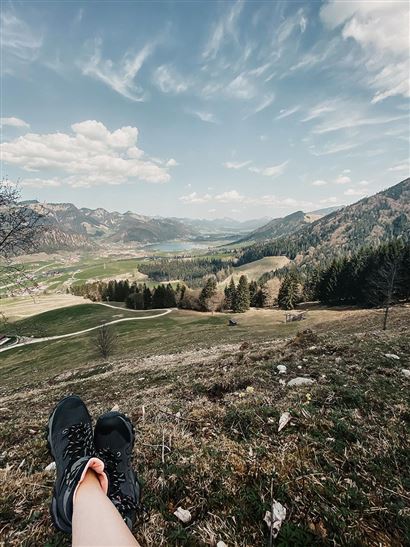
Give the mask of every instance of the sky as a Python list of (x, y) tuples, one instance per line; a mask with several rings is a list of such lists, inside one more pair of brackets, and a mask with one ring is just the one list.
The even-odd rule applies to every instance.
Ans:
[(70, 202), (80, 206), (163, 216), (246, 219), (283, 216), (297, 210), (307, 211), (354, 202), (409, 177), (409, 1), (244, 1), (94, 1), (2, 2), (1, 6), (1, 175), (20, 184), (23, 198), (54, 202)]

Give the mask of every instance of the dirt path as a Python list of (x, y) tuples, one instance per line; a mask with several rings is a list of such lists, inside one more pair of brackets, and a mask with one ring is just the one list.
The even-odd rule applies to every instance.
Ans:
[[(152, 319), (164, 316), (172, 312), (174, 309), (166, 309), (161, 313), (153, 315), (141, 317), (131, 317), (119, 319), (104, 323), (100, 325), (79, 331), (62, 335), (57, 335), (48, 337), (34, 338), (25, 340), (22, 342), (9, 346), (0, 349), (0, 353), (9, 350), (37, 343), (61, 339), (75, 336), (84, 334), (100, 328), (102, 326), (106, 326), (128, 321), (143, 320)], [(117, 309), (121, 309), (120, 308), (106, 304), (102, 304), (112, 308)], [(130, 311), (139, 312), (144, 310), (128, 310)]]

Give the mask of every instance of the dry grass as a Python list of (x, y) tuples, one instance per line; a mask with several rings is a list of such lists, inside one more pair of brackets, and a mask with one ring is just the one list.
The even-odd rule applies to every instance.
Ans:
[[(367, 326), (365, 315), (352, 314), (349, 334), (340, 334), (350, 320), (332, 324), (329, 334), (320, 324), (315, 332), (283, 340), (266, 340), (253, 346), (253, 340), (196, 351), (92, 364), (88, 367), (57, 374), (45, 384), (28, 383), (24, 390), (0, 399), (2, 489), (0, 505), (3, 537), (6, 545), (68, 545), (69, 541), (53, 531), (47, 512), (53, 478), (43, 472), (49, 461), (42, 432), (51, 407), (64, 395), (73, 391), (83, 397), (95, 417), (116, 404), (134, 420), (139, 431), (133, 459), (144, 486), (144, 501), (149, 513), (149, 521), (135, 526), (135, 534), (142, 545), (215, 545), (220, 539), (230, 546), (252, 546), (269, 544), (269, 532), (262, 518), (271, 505), (271, 494), (287, 508), (287, 518), (276, 544), (281, 545), (404, 545), (408, 543), (410, 488), (408, 427), (410, 419), (408, 381), (400, 371), (409, 367), (409, 332), (402, 318), (389, 333), (371, 330), (350, 334), (359, 326)], [(290, 389), (279, 381), (307, 375), (316, 381), (313, 385)], [(193, 518), (189, 525), (180, 524), (172, 513), (179, 506), (191, 511)], [(278, 418), (283, 411), (290, 411), (293, 421), (278, 434)], [(276, 365), (286, 364), (287, 375), (278, 375)], [(399, 362), (385, 357), (385, 353), (398, 354)]]

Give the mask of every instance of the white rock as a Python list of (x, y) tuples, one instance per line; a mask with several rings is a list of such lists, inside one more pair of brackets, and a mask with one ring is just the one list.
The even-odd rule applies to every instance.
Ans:
[(302, 365), (298, 365), (297, 367), (298, 369), (302, 369)]
[(45, 471), (48, 472), (54, 472), (56, 469), (56, 463), (53, 461), (45, 467)]
[(315, 383), (315, 380), (314, 380), (310, 378), (300, 377), (296, 377), (288, 382), (287, 385), (288, 386), (293, 387), (291, 386), (309, 385)]
[(111, 411), (114, 412), (118, 412), (119, 410), (119, 406), (120, 405), (116, 404), (112, 407)]
[(287, 367), (284, 365), (277, 365), (277, 367), (276, 367), (279, 372), (279, 374), (285, 374), (287, 371)]
[(280, 416), (278, 428), (278, 432), (279, 432), (290, 422), (292, 418), (290, 413), (289, 412), (285, 412)]
[(217, 543), (216, 547), (228, 547), (226, 543), (221, 540)]
[(400, 357), (398, 355), (394, 354), (386, 353), (388, 354), (384, 354), (385, 357), (390, 359), (399, 360), (400, 360)]
[(174, 513), (175, 516), (185, 524), (190, 522), (192, 517), (190, 511), (184, 509), (180, 507), (178, 507), (176, 511)]
[(282, 524), (286, 517), (286, 508), (281, 505), (280, 503), (273, 499), (272, 502), (272, 511), (266, 511), (263, 521), (264, 520), (268, 526), (268, 528), (272, 531), (272, 535), (275, 540), (280, 530)]
[(408, 369), (402, 369), (401, 371), (404, 376), (408, 378), (410, 378), (410, 370)]

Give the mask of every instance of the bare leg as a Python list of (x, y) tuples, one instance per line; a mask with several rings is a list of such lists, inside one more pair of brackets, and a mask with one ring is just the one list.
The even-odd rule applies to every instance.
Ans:
[(73, 547), (119, 547), (140, 546), (122, 519), (120, 514), (101, 488), (99, 481), (95, 473), (90, 469), (76, 492), (73, 509), (72, 528), (73, 537), (72, 542)]

